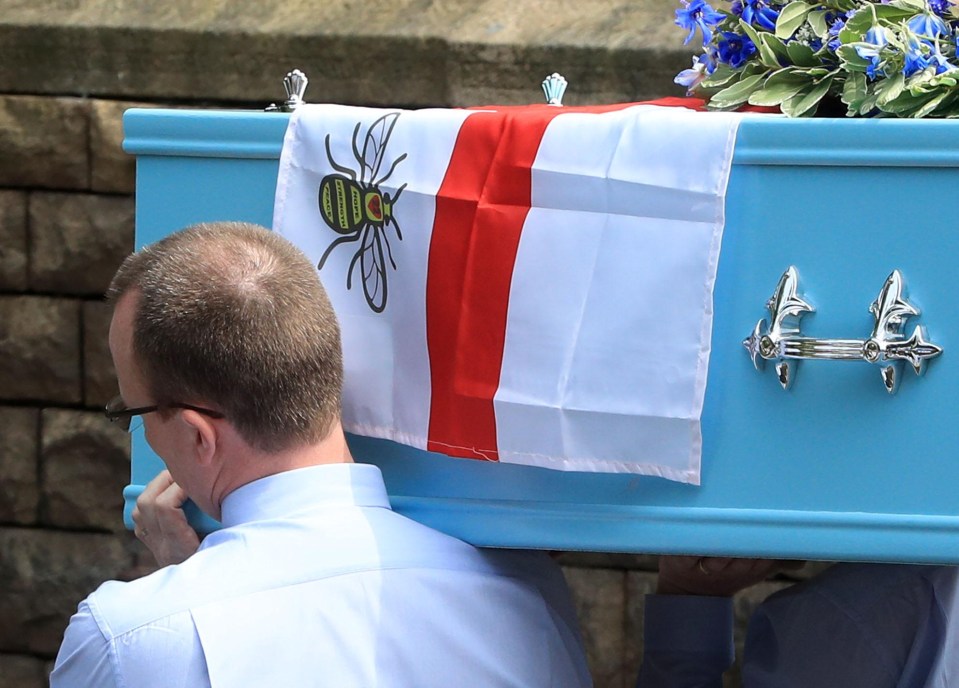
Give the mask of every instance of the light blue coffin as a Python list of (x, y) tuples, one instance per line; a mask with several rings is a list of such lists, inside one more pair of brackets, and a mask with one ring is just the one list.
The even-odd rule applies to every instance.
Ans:
[[(395, 509), (432, 526), (480, 545), (577, 550), (959, 563), (959, 420), (957, 416), (959, 319), (955, 302), (959, 287), (959, 224), (954, 193), (959, 187), (959, 123), (942, 121), (792, 120), (769, 118), (742, 123), (728, 192), (727, 221), (716, 287), (712, 359), (702, 420), (704, 443), (701, 487), (646, 477), (556, 472), (538, 468), (492, 464), (428, 454), (385, 441), (351, 437), (354, 455), (382, 467)], [(144, 245), (192, 222), (231, 219), (270, 225), (278, 159), (288, 116), (280, 113), (132, 110), (125, 113), (125, 150), (137, 156), (137, 245)], [(789, 392), (780, 387), (771, 366), (757, 373), (741, 342), (766, 313), (765, 305), (786, 267), (797, 266), (805, 296), (818, 310), (802, 319), (804, 336), (830, 338), (866, 338), (875, 323), (868, 309), (892, 269), (899, 268), (908, 281), (908, 299), (923, 311), (907, 325), (925, 324), (929, 338), (945, 350), (919, 379), (908, 368), (897, 395), (886, 393), (876, 367), (861, 362), (804, 361)], [(140, 434), (135, 434), (131, 484), (125, 491), (127, 524), (137, 494), (161, 465)]]

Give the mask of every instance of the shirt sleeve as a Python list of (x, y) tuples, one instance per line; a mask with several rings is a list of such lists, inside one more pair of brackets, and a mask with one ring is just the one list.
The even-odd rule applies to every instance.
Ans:
[(640, 688), (722, 688), (724, 671), (732, 666), (734, 660), (732, 599), (727, 597), (686, 596), (678, 595), (647, 595), (645, 599), (644, 648), (643, 660), (636, 686)]
[(50, 688), (119, 688), (116, 681), (110, 644), (100, 628), (86, 600), (79, 605), (78, 610), (71, 619), (64, 636), (50, 680)]

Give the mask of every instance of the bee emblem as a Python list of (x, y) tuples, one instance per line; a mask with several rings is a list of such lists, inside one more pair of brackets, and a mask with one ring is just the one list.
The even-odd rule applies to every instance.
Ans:
[(385, 309), (388, 293), (386, 257), (395, 271), (396, 265), (391, 253), (387, 229), (391, 224), (395, 229), (398, 240), (402, 240), (402, 232), (392, 211), (406, 185), (402, 185), (393, 197), (379, 187), (390, 178), (399, 163), (407, 157), (406, 152), (394, 160), (384, 175), (380, 176), (387, 144), (400, 113), (388, 113), (371, 124), (364, 138), (362, 152), (359, 147), (361, 123), (357, 123), (352, 136), (353, 154), (359, 167), (357, 172), (334, 161), (330, 146), (330, 134), (325, 139), (326, 150), (330, 165), (338, 172), (323, 177), (318, 194), (319, 209), (326, 224), (339, 235), (326, 249), (316, 267), (321, 270), (332, 251), (341, 244), (359, 241), (359, 247), (347, 269), (347, 289), (351, 289), (354, 268), (359, 263), (365, 298), (370, 308), (378, 314)]

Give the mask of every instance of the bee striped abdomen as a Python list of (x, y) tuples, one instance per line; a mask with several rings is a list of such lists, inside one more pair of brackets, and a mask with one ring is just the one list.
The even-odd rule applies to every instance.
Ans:
[(356, 182), (342, 175), (335, 174), (324, 177), (320, 187), (320, 208), (325, 221), (332, 228), (338, 232), (345, 233), (354, 231), (363, 225), (366, 219), (364, 211), (362, 190)]

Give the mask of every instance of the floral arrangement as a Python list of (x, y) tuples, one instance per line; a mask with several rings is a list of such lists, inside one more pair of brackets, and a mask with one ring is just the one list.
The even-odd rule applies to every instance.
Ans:
[(835, 115), (917, 117), (959, 117), (959, 59), (956, 52), (959, 21), (950, 0), (732, 0), (729, 10), (715, 9), (704, 0), (682, 0), (683, 6), (676, 10), (676, 24), (688, 31), (687, 44), (699, 33), (703, 52), (693, 58), (693, 67), (677, 74), (675, 82), (686, 87), (688, 94), (705, 98), (709, 109), (732, 110), (748, 105), (777, 107), (788, 116)]

